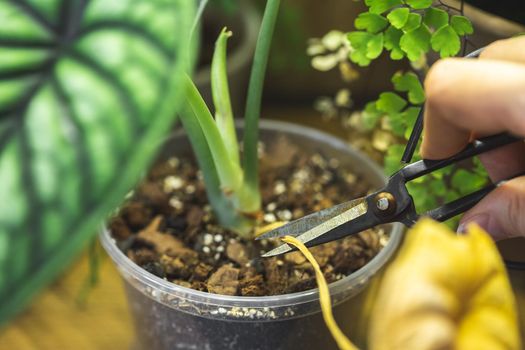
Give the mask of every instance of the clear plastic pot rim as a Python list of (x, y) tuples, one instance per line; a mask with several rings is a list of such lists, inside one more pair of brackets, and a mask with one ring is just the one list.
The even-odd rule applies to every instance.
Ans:
[[(318, 301), (318, 288), (290, 294), (256, 297), (234, 296), (222, 295), (199, 291), (178, 285), (156, 276), (143, 269), (132, 261), (118, 248), (107, 227), (103, 227), (100, 236), (101, 243), (108, 254), (116, 264), (120, 272), (127, 281), (148, 296), (173, 308), (177, 308), (166, 301), (176, 299), (222, 308), (251, 308), (255, 309), (280, 308), (310, 303)], [(329, 285), (330, 292), (335, 304), (357, 294), (367, 285), (369, 280), (388, 262), (397, 249), (401, 241), (404, 227), (398, 223), (390, 225), (389, 239), (387, 243), (372, 260), (359, 270)], [(323, 142), (332, 148), (343, 150), (357, 160), (374, 175), (386, 180), (381, 169), (371, 160), (352, 148), (340, 139), (317, 130), (284, 122), (261, 120), (261, 129), (298, 135)], [(166, 294), (160, 299), (159, 294)], [(145, 293), (145, 289), (149, 290)]]

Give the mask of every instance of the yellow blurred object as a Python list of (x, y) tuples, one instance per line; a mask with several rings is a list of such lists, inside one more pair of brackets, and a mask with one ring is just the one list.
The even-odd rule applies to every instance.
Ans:
[(369, 348), (373, 350), (432, 350), (436, 349), (475, 350), (521, 349), (518, 327), (517, 308), (503, 262), (491, 237), (476, 225), (469, 225), (467, 234), (458, 236), (443, 225), (428, 219), (422, 219), (407, 235), (406, 240), (397, 257), (386, 271), (372, 314), (369, 335)]

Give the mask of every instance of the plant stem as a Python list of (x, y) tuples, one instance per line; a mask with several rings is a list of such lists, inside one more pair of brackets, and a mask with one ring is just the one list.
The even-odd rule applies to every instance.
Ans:
[(245, 185), (248, 196), (260, 206), (259, 180), (258, 167), (258, 144), (259, 132), (258, 127), (261, 108), (262, 92), (270, 48), (280, 3), (280, 0), (268, 0), (266, 6), (260, 30), (253, 62), (249, 84), (246, 107), (243, 145), (244, 143), (243, 167), (245, 178)]

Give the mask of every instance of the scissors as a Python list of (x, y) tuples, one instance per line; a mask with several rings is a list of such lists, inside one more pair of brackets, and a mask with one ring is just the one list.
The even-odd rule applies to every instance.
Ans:
[[(409, 227), (413, 226), (421, 216), (426, 216), (438, 221), (444, 221), (470, 209), (499, 184), (493, 184), (420, 215), (416, 211), (413, 199), (407, 189), (406, 184), (413, 180), (458, 162), (506, 145), (523, 140), (524, 139), (505, 133), (474, 140), (462, 151), (451, 157), (440, 160), (422, 160), (406, 165), (390, 177), (385, 187), (367, 196), (349, 201), (311, 214), (280, 227), (258, 237), (257, 239), (279, 238), (287, 235), (294, 236), (308, 247), (314, 246), (355, 234), (378, 225), (399, 222)], [(283, 244), (261, 256), (270, 257), (296, 250), (287, 244)]]

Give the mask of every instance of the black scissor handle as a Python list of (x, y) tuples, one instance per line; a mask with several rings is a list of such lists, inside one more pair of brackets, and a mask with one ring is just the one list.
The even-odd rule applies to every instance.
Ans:
[(407, 182), (448, 166), (458, 162), (506, 145), (523, 140), (521, 137), (517, 137), (506, 133), (486, 137), (475, 141), (467, 146), (464, 150), (449, 158), (438, 160), (422, 160), (406, 166), (399, 171), (402, 176)]

